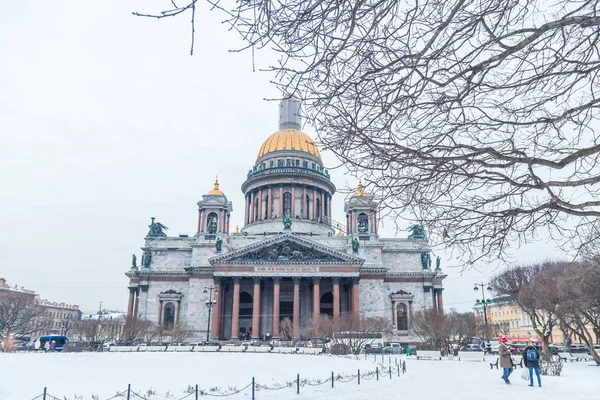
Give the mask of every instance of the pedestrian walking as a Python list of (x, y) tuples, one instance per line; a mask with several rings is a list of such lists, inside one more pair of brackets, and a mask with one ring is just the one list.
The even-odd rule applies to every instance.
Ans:
[(498, 350), (500, 361), (500, 366), (503, 370), (502, 378), (506, 384), (510, 384), (509, 377), (513, 371), (513, 364), (510, 351), (507, 346), (508, 338), (502, 338), (501, 343), (498, 348)]
[(540, 353), (535, 347), (535, 346), (530, 343), (523, 349), (523, 359), (524, 365), (528, 368), (529, 372), (530, 383), (529, 386), (532, 387), (534, 386), (533, 373), (535, 372), (537, 378), (538, 386), (541, 387), (541, 380), (539, 366), (540, 368)]
[(44, 345), (44, 351), (47, 352), (50, 350), (50, 342), (48, 341), (46, 341)]
[(34, 346), (34, 350), (37, 351), (40, 349), (41, 345), (41, 343), (39, 339), (37, 339), (36, 341), (35, 339)]
[(55, 351), (56, 345), (56, 341), (54, 340), (53, 339), (50, 345), (50, 351), (53, 352)]

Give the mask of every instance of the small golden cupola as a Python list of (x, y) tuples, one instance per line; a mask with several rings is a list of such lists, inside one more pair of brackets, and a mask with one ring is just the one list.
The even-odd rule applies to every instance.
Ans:
[(218, 176), (215, 181), (213, 189), (208, 192), (207, 195), (213, 195), (220, 196), (224, 196), (224, 194), (219, 188)]
[(365, 191), (365, 187), (363, 185), (361, 180), (358, 185), (357, 191), (353, 194), (353, 197), (362, 197), (370, 195)]

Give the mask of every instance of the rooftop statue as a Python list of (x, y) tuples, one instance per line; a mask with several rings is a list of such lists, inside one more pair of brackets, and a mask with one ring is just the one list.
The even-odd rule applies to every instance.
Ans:
[(431, 261), (430, 256), (428, 252), (422, 252), (421, 255), (422, 268), (425, 269), (429, 269), (431, 265)]
[(436, 271), (442, 270), (441, 269), (441, 258), (438, 256), (437, 255), (436, 262)]
[(284, 216), (283, 219), (284, 229), (286, 230), (290, 230), (291, 228), (292, 223), (292, 219), (290, 217), (286, 216)]
[(414, 224), (410, 225), (407, 229), (412, 232), (411, 233), (408, 237), (408, 239), (427, 239), (424, 228), (422, 222), (418, 224)]
[(360, 244), (359, 240), (355, 237), (352, 241), (352, 247), (353, 253), (357, 254), (359, 249)]
[(158, 222), (155, 222), (155, 217), (151, 217), (151, 224), (148, 226), (150, 229), (147, 235), (147, 237), (164, 237), (168, 236), (162, 231), (168, 229), (166, 226)]
[(143, 268), (148, 268), (150, 267), (151, 259), (151, 253), (148, 251), (144, 251), (144, 252), (142, 255), (142, 261), (141, 263)]
[(132, 269), (137, 269), (137, 258), (135, 254), (132, 254)]
[(218, 253), (221, 253), (222, 249), (222, 242), (223, 242), (221, 238), (219, 238), (221, 237), (217, 238), (215, 245), (217, 254)]

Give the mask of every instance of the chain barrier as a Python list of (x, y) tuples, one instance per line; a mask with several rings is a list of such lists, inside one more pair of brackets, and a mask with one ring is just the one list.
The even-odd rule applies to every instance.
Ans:
[(241, 389), (230, 393), (224, 394), (215, 394), (204, 392), (203, 393), (204, 396), (219, 397), (226, 397), (237, 394), (245, 390), (254, 384), (252, 383), (249, 384)]
[[(198, 396), (223, 397), (228, 397), (242, 392), (251, 387), (252, 387), (252, 400), (255, 395), (255, 390), (265, 390), (276, 391), (296, 386), (299, 395), (299, 387), (304, 385), (312, 387), (317, 387), (332, 382), (332, 388), (335, 381), (343, 383), (348, 383), (358, 379), (358, 385), (361, 379), (367, 380), (371, 380), (376, 377), (378, 378), (389, 377), (391, 379), (394, 374), (400, 375), (402, 368), (402, 364), (399, 364), (395, 367), (390, 365), (386, 368), (381, 364), (381, 368), (374, 371), (369, 371), (365, 373), (360, 373), (360, 369), (356, 375), (344, 375), (338, 374), (338, 376), (333, 375), (322, 381), (306, 379), (300, 379), (299, 375), (296, 379), (283, 385), (270, 387), (266, 385), (257, 384), (253, 378), (251, 383), (238, 390), (227, 393), (212, 393), (206, 390), (199, 390), (197, 384), (194, 391), (189, 391), (185, 396), (176, 400), (184, 400), (195, 394)], [(111, 400), (131, 394), (137, 398), (144, 400), (150, 400), (141, 394), (131, 389), (131, 385), (128, 385), (128, 389), (122, 392), (118, 392), (113, 396), (104, 400)], [(45, 388), (43, 393), (30, 400), (62, 400), (48, 393)]]
[(259, 389), (272, 390), (274, 391), (292, 387), (295, 385), (296, 385), (297, 381), (295, 379), (294, 381), (287, 384), (283, 386), (279, 387), (275, 387), (269, 388), (268, 386), (264, 385), (256, 384), (256, 388)]

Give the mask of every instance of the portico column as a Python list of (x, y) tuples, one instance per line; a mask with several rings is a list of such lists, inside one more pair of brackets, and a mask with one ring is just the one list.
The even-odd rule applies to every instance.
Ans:
[(328, 215), (330, 222), (329, 224), (332, 226), (333, 221), (332, 220), (332, 207), (331, 203), (332, 199), (332, 196), (328, 196)]
[(204, 211), (201, 209), (199, 209), (199, 213), (198, 226), (197, 233), (201, 232), (203, 231), (204, 221)]
[(361, 315), (360, 314), (360, 310), (359, 293), (359, 277), (358, 279), (357, 277), (352, 279), (353, 284), (352, 289), (353, 311), (353, 313), (357, 316)]
[(163, 304), (163, 300), (159, 300), (159, 304), (158, 321), (158, 325), (161, 326), (162, 324), (162, 316)]
[(231, 340), (238, 340), (239, 332), (239, 312), (240, 290), (240, 278), (236, 277), (235, 279), (234, 277), (233, 298), (232, 323), (231, 326)]
[(306, 197), (306, 186), (304, 186), (303, 189), (303, 200), (302, 198), (303, 204), (303, 215), (301, 216), (303, 219), (307, 219), (308, 217), (308, 213)]
[(254, 203), (254, 192), (251, 192), (250, 197), (250, 223), (254, 222), (254, 212), (255, 208)]
[(273, 188), (269, 187), (267, 197), (268, 195), (267, 204), (267, 216), (269, 219), (272, 218), (272, 189)]
[(261, 294), (260, 289), (261, 277), (254, 277), (254, 283), (253, 304), (252, 327), (252, 339), (260, 339), (260, 296)]
[(177, 300), (177, 304), (175, 320), (175, 325), (179, 325), (180, 316), (181, 300)]
[(397, 329), (396, 318), (396, 304), (394, 300), (392, 300), (392, 321), (393, 329)]
[(353, 231), (354, 233), (358, 233), (357, 226), (357, 212), (355, 209), (353, 213), (352, 212), (353, 218)]
[(133, 315), (134, 299), (136, 287), (129, 287), (129, 297), (127, 313), (127, 317), (128, 319), (132, 318), (134, 314)]
[(283, 194), (283, 186), (281, 186), (279, 190), (279, 211), (278, 215), (281, 219), (284, 215), (284, 211)]
[(316, 321), (320, 314), (320, 277), (314, 277), (313, 280), (313, 323)]
[(324, 221), (325, 215), (325, 195), (324, 191), (321, 191), (321, 208), (320, 215), (321, 221)]
[(349, 234), (351, 232), (350, 227), (350, 221), (349, 214), (347, 214), (346, 217), (346, 233)]
[(261, 220), (263, 219), (263, 204), (262, 189), (259, 190), (258, 201), (258, 219)]
[(291, 218), (295, 218), (295, 186), (292, 186), (291, 195)]
[(338, 318), (340, 314), (340, 294), (339, 287), (340, 279), (339, 277), (335, 277), (331, 280), (333, 280), (333, 314), (334, 318)]
[(280, 277), (273, 277), (274, 285), (273, 309), (272, 338), (278, 338), (279, 336), (280, 299)]
[(222, 306), (224, 296), (221, 294), (220, 285), (220, 280), (215, 278), (214, 285), (213, 298), (216, 302), (211, 311), (212, 316), (211, 325), (211, 330), (210, 337), (216, 339), (217, 341), (220, 336), (219, 328), (220, 324), (220, 318)]
[(312, 219), (315, 220), (316, 220), (316, 209), (317, 203), (316, 201), (317, 197), (317, 193), (316, 189), (313, 189), (313, 206)]
[(294, 286), (293, 309), (293, 336), (298, 335), (300, 331), (300, 277), (293, 277)]
[(223, 210), (219, 210), (218, 225), (217, 233), (218, 232), (223, 232), (224, 230), (224, 214)]
[(437, 289), (438, 291), (437, 298), (438, 296), (438, 310), (443, 313), (444, 312), (443, 303), (443, 299), (442, 295), (443, 291), (443, 288)]

